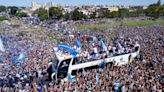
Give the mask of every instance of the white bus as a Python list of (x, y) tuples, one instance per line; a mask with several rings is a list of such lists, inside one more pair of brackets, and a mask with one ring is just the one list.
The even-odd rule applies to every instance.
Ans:
[(88, 60), (87, 62), (81, 63), (75, 63), (80, 61), (78, 61), (80, 57), (78, 54), (76, 57), (74, 57), (68, 54), (67, 55), (59, 52), (55, 52), (55, 53), (57, 60), (53, 61), (53, 62), (50, 68), (49, 69), (49, 74), (52, 79), (58, 80), (62, 79), (67, 80), (68, 76), (68, 75), (72, 77), (71, 78), (75, 77), (73, 73), (73, 71), (77, 70), (91, 67), (96, 66), (98, 66), (100, 63), (105, 62), (106, 64), (115, 62), (114, 64), (119, 66), (122, 65), (126, 64), (130, 62), (136, 57), (139, 55), (140, 47), (140, 45), (138, 45), (134, 46), (135, 50), (131, 53), (130, 53), (119, 55), (114, 56), (106, 58), (94, 60)]

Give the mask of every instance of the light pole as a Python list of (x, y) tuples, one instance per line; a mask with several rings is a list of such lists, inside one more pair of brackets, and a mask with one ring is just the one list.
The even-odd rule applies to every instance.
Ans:
[(47, 8), (48, 18), (49, 20), (49, 8)]

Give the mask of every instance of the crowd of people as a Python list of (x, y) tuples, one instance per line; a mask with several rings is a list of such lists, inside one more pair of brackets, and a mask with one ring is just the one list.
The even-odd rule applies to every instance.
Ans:
[[(34, 28), (34, 31), (20, 31), (4, 33), (6, 32), (4, 31), (1, 32), (1, 38), (3, 42), (6, 52), (1, 52), (0, 59), (0, 92), (65, 92), (83, 92), (87, 91), (100, 92), (108, 92), (112, 91), (117, 92), (150, 92), (148, 91), (157, 92), (162, 92), (164, 89), (164, 30), (164, 26), (156, 24), (156, 25), (145, 26), (139, 27), (127, 27), (123, 26), (115, 27), (111, 29), (101, 30), (88, 30), (79, 32), (73, 28), (73, 25), (77, 23), (73, 22), (67, 22), (51, 20), (38, 23), (43, 29), (39, 30), (39, 28)], [(102, 36), (104, 43), (107, 44), (107, 48), (109, 51), (111, 47), (117, 47), (122, 46), (119, 48), (126, 47), (125, 41), (130, 43), (128, 44), (135, 44), (137, 41), (141, 48), (139, 57), (135, 59), (129, 64), (120, 66), (116, 66), (108, 64), (102, 68), (91, 69), (87, 70), (85, 69), (81, 72), (77, 72), (74, 81), (62, 81), (56, 84), (54, 80), (49, 79), (47, 72), (49, 65), (48, 63), (55, 58), (53, 49), (58, 40), (72, 44), (76, 41), (72, 36), (76, 36), (79, 35), (85, 40), (85, 35), (91, 35), (97, 37)], [(87, 43), (86, 41), (82, 41), (82, 50), (91, 51), (92, 46), (97, 44)], [(27, 24), (21, 24), (30, 27), (34, 27), (32, 22), (27, 22), (33, 20), (26, 20)], [(15, 30), (21, 28), (21, 26), (16, 26)], [(19, 57), (23, 57), (20, 60)], [(97, 19), (93, 22), (98, 21)], [(57, 41), (54, 41), (55, 38)], [(5, 28), (1, 29), (4, 30)]]

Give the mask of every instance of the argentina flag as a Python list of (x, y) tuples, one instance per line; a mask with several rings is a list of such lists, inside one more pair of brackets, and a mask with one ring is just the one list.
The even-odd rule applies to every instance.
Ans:
[(81, 48), (81, 43), (80, 38), (77, 38), (76, 41), (76, 46), (79, 48)]
[(5, 49), (2, 41), (0, 37), (0, 51), (5, 52)]
[(102, 39), (99, 44), (101, 50), (103, 51), (107, 51), (107, 48)]
[(60, 43), (62, 44), (58, 44), (57, 47), (60, 48), (61, 48), (65, 50), (71, 54), (71, 55), (75, 57), (78, 53), (72, 48), (67, 44), (65, 43)]
[(81, 43), (80, 38), (77, 38), (75, 44), (77, 51), (77, 52), (81, 50)]

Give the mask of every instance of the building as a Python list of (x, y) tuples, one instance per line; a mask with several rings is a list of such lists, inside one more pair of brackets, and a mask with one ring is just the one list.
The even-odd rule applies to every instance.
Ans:
[(119, 9), (119, 7), (117, 6), (109, 6), (105, 8), (109, 8), (107, 9), (111, 11), (109, 12), (118, 11)]
[(88, 6), (90, 5), (87, 6), (86, 4), (85, 6), (81, 6), (80, 11), (84, 13), (82, 14), (89, 15), (96, 11), (96, 7), (94, 5)]
[(60, 8), (63, 9), (64, 14), (65, 13), (69, 13), (78, 7), (70, 5), (65, 5), (60, 7)]
[(34, 11), (40, 8), (48, 9), (53, 6), (53, 3), (52, 2), (44, 3), (40, 3), (32, 2), (31, 5), (31, 10)]

